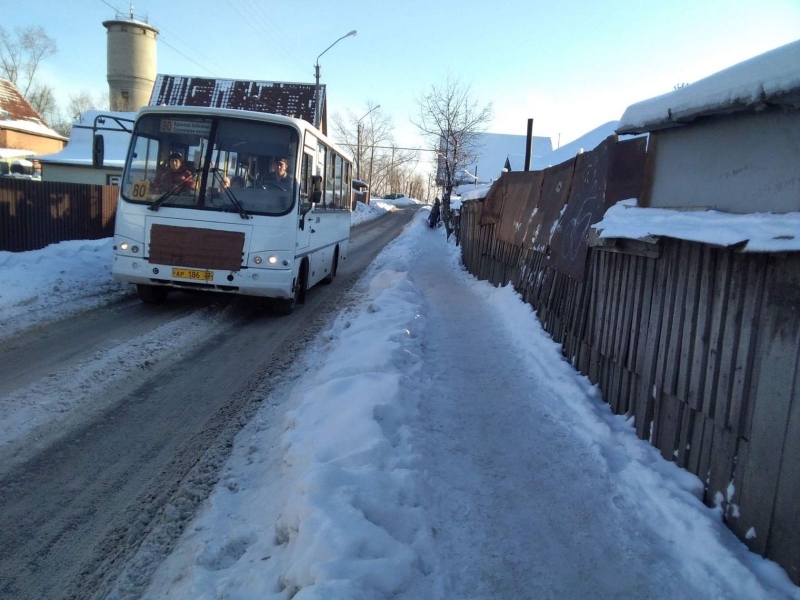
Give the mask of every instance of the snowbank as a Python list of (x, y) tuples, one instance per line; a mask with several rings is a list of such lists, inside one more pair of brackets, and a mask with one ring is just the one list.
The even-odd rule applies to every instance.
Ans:
[(0, 340), (36, 324), (52, 322), (115, 300), (133, 292), (131, 286), (113, 280), (111, 276), (112, 259), (112, 239), (67, 241), (51, 245), (39, 250), (18, 253), (0, 252)]

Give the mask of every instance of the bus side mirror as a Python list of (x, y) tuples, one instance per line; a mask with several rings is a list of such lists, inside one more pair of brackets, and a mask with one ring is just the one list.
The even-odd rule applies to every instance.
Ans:
[(93, 136), (92, 151), (92, 163), (94, 168), (102, 168), (104, 161), (104, 137), (100, 134), (96, 134)]
[(320, 203), (322, 200), (322, 190), (318, 189), (314, 189), (312, 192), (311, 196), (313, 204), (314, 203)]
[(312, 175), (311, 180), (311, 186), (312, 190), (321, 190), (322, 176), (318, 175)]

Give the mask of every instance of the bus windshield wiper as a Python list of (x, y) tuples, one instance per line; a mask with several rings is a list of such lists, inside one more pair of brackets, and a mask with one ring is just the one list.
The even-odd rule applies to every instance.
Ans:
[[(177, 194), (181, 191), (183, 187), (187, 185), (190, 180), (186, 179), (179, 182), (167, 191), (160, 196), (149, 206), (148, 205), (148, 210), (157, 211), (160, 206), (170, 197)], [(197, 172), (193, 172), (193, 176), (194, 174)]]
[(252, 216), (246, 211), (241, 203), (224, 183), (224, 181), (217, 168), (211, 168), (210, 170), (214, 176), (214, 180), (219, 180), (221, 190), (225, 192), (226, 196), (238, 212), (241, 218), (246, 219), (252, 218)]

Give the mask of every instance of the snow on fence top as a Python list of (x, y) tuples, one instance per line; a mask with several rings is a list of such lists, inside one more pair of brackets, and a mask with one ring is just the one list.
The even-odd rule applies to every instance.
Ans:
[(669, 127), (688, 122), (702, 116), (731, 113), (746, 110), (756, 110), (770, 104), (787, 105), (793, 108), (800, 108), (800, 40), (798, 40), (723, 70), (699, 81), (666, 94), (631, 105), (626, 110), (616, 131), (620, 134), (641, 133)]
[(742, 244), (741, 252), (767, 252), (800, 251), (800, 213), (777, 214), (767, 213), (737, 214), (723, 213), (715, 210), (693, 211), (653, 208), (638, 208), (635, 200), (624, 200), (609, 208), (601, 221), (592, 226), (600, 240), (618, 238), (653, 241), (660, 236), (726, 247)]

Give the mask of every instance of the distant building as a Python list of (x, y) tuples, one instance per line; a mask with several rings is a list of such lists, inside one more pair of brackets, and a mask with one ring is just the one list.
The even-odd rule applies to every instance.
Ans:
[[(132, 125), (123, 119), (133, 120), (137, 114), (132, 112), (117, 112), (89, 110), (74, 122), (68, 144), (64, 149), (57, 153), (38, 157), (42, 171), (42, 180), (100, 185), (118, 185), (123, 169), (131, 135), (123, 126), (131, 129)], [(104, 168), (93, 169), (92, 154), (93, 127), (98, 116), (98, 133), (104, 136)], [(112, 117), (118, 117), (122, 123), (115, 121)]]
[(0, 149), (17, 150), (26, 150), (29, 156), (45, 153), (55, 152), (62, 149), (67, 141), (66, 137), (62, 136), (49, 127), (39, 113), (27, 102), (14, 84), (7, 80), (0, 79)]
[(170, 106), (174, 105), (225, 108), (261, 112), (299, 118), (311, 123), (327, 135), (326, 85), (320, 85), (320, 103), (319, 120), (315, 123), (316, 89), (314, 84), (221, 79), (182, 76), (158, 75), (149, 104), (153, 106)]
[[(510, 171), (524, 171), (524, 161), (526, 153), (527, 135), (484, 133), (478, 136), (476, 147), (479, 156), (478, 160), (468, 166), (460, 173), (456, 174), (456, 180), (463, 189), (486, 183), (490, 183), (498, 178), (505, 168)], [(533, 136), (532, 161), (552, 151), (552, 142), (550, 137)], [(443, 178), (437, 172), (437, 181), (441, 182)], [(436, 171), (441, 171), (441, 163)], [(475, 178), (477, 167), (477, 180)]]
[(777, 213), (800, 212), (800, 178), (797, 173), (800, 162), (800, 41), (796, 41), (728, 68), (687, 86), (627, 107), (617, 130), (618, 134), (650, 132), (647, 167), (641, 206), (664, 208), (710, 208), (733, 213)]

